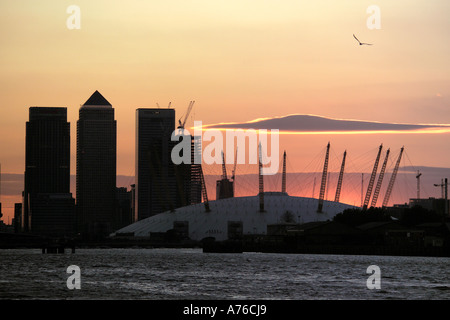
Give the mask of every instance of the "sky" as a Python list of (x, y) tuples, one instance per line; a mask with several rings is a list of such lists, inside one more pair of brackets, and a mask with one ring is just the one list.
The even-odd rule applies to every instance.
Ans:
[[(450, 124), (450, 2), (446, 0), (371, 0), (317, 1), (285, 0), (159, 0), (145, 1), (77, 0), (65, 1), (0, 0), (0, 160), (3, 173), (20, 174), (24, 173), (25, 141), (25, 124), (28, 119), (28, 108), (32, 106), (67, 107), (71, 131), (71, 173), (75, 174), (76, 123), (80, 107), (96, 89), (113, 105), (118, 123), (117, 160), (119, 175), (134, 176), (135, 109), (142, 107), (167, 107), (169, 103), (176, 109), (177, 120), (184, 116), (190, 101), (195, 100), (195, 105), (187, 120), (188, 128), (196, 119), (206, 125), (225, 123), (244, 123), (262, 118), (277, 118), (289, 115), (315, 115), (328, 118), (402, 124)], [(380, 143), (397, 151), (404, 145), (411, 166), (449, 168), (449, 132), (420, 133), (415, 132), (363, 133), (350, 131), (337, 134), (330, 132), (280, 135), (280, 150), (287, 150), (292, 172), (304, 172), (313, 159), (321, 159), (326, 144), (330, 142), (335, 153), (340, 154), (346, 149), (354, 158), (356, 171), (369, 170)], [(12, 195), (2, 195), (3, 213), (10, 217), (13, 203), (19, 201)], [(68, 28), (73, 12), (66, 9), (75, 4), (80, 10), (79, 29)], [(374, 4), (379, 10), (379, 28), (368, 28), (374, 13), (366, 10)], [(372, 46), (359, 46), (352, 34)]]

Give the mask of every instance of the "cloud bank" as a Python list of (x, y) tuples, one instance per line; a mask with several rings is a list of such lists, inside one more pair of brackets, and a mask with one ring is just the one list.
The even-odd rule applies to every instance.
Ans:
[(395, 132), (422, 131), (426, 132), (433, 131), (433, 132), (450, 131), (450, 124), (409, 124), (387, 123), (371, 121), (350, 120), (344, 119), (336, 119), (313, 115), (308, 115), (296, 114), (279, 117), (259, 119), (247, 122), (233, 123), (223, 123), (207, 125), (202, 126), (207, 129), (265, 129), (269, 130), (273, 129), (277, 129), (281, 132), (308, 132), (312, 133), (317, 132), (339, 132), (343, 133), (348, 132)]

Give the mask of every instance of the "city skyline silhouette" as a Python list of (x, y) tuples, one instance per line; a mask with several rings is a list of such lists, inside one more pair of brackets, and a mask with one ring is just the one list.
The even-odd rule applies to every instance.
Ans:
[[(118, 3), (80, 1), (81, 24), (79, 29), (68, 29), (66, 21), (71, 15), (66, 12), (67, 6), (49, 1), (4, 4), (6, 15), (2, 21), (5, 31), (0, 37), (3, 44), (2, 59), (0, 120), (0, 159), (3, 174), (22, 174), (25, 170), (25, 126), (29, 106), (66, 107), (71, 136), (70, 173), (76, 174), (76, 124), (79, 108), (96, 89), (115, 107), (117, 123), (117, 175), (134, 176), (135, 148), (135, 110), (139, 108), (166, 108), (170, 104), (176, 111), (175, 122), (184, 116), (190, 100), (197, 101), (185, 125), (189, 129), (195, 120), (202, 121), (205, 126), (226, 123), (247, 124), (263, 118), (275, 120), (292, 115), (315, 115), (326, 118), (397, 124), (449, 124), (450, 87), (448, 51), (450, 44), (446, 41), (450, 27), (443, 0), (431, 5), (419, 2), (400, 1), (395, 6), (385, 0), (376, 3), (380, 9), (381, 29), (369, 29), (367, 23), (372, 18), (366, 5), (354, 0), (346, 6), (329, 0), (321, 3), (303, 3), (292, 1), (279, 5), (266, 1), (259, 3), (222, 3), (219, 8), (213, 3), (204, 3), (198, 7), (192, 7), (179, 0), (170, 5), (159, 1), (147, 3), (134, 0), (126, 7)], [(323, 132), (313, 134), (308, 131), (280, 134), (280, 152), (287, 150), (292, 172), (306, 172), (309, 165), (330, 141), (337, 155), (348, 149), (349, 158), (369, 154), (381, 143), (397, 151), (404, 145), (412, 166), (420, 167), (448, 168), (447, 132), (422, 133), (412, 132), (361, 133)], [(4, 193), (1, 198), (5, 222), (13, 217), (13, 205), (21, 197)], [(353, 33), (362, 41), (377, 44), (363, 48), (356, 43)], [(431, 188), (430, 195), (440, 197), (440, 188)], [(2, 179), (2, 193), (9, 189), (7, 180)], [(211, 168), (211, 174), (220, 174), (220, 167)]]

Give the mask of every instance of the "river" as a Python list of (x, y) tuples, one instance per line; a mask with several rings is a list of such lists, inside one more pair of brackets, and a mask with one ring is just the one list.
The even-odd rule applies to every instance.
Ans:
[[(115, 249), (77, 249), (75, 253), (66, 250), (65, 254), (44, 254), (38, 249), (0, 249), (0, 299), (23, 299), (134, 300), (276, 300), (370, 300), (376, 299), (437, 300), (450, 299), (450, 258), (432, 257), (289, 254), (254, 253), (223, 254), (203, 253), (201, 249), (151, 249), (137, 248)], [(368, 272), (369, 265), (378, 267), (379, 273)], [(79, 272), (68, 270), (69, 266), (78, 266)], [(372, 287), (377, 276), (379, 287)], [(75, 286), (75, 276), (79, 281), (79, 290)]]

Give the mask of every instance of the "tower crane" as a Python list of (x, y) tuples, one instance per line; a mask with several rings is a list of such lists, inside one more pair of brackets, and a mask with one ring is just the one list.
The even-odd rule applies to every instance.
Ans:
[(225, 160), (224, 152), (222, 150), (222, 175), (221, 179), (216, 181), (216, 200), (234, 197), (234, 181), (230, 181), (227, 176)]
[(186, 114), (184, 118), (183, 122), (181, 122), (181, 118), (178, 120), (179, 124), (178, 129), (184, 130), (185, 126), (185, 124), (190, 113), (192, 109), (195, 102), (196, 101), (190, 101)]
[(442, 194), (442, 198), (443, 198), (445, 202), (444, 209), (444, 213), (447, 217), (449, 214), (448, 209), (449, 211), (448, 200), (448, 180), (449, 179), (445, 178), (445, 183), (443, 178), (441, 181), (443, 182), (440, 184), (434, 184), (434, 186), (441, 186)]
[(444, 196), (444, 179), (441, 179), (441, 184), (434, 184), (435, 188), (436, 187), (440, 186), (441, 188), (441, 197), (443, 200)]
[(417, 199), (420, 199), (420, 178), (422, 174), (422, 172), (421, 174), (418, 170), (416, 177), (417, 181)]

